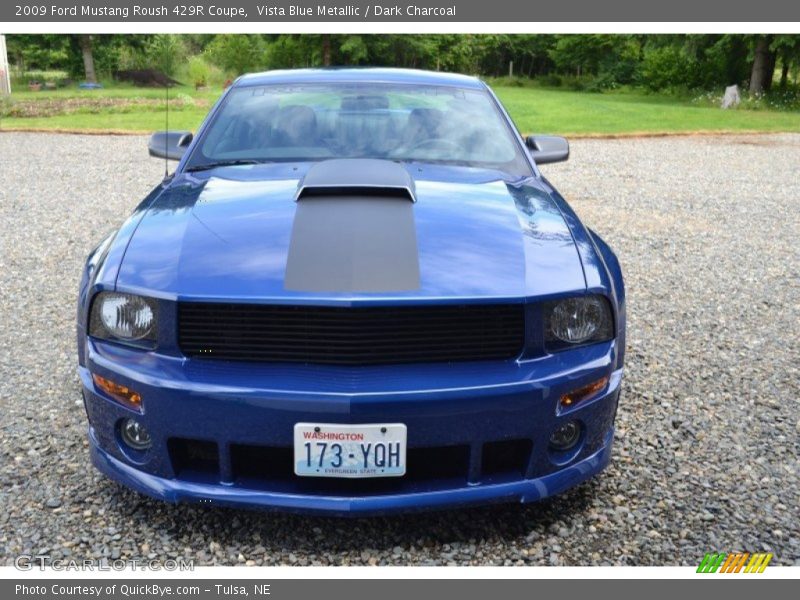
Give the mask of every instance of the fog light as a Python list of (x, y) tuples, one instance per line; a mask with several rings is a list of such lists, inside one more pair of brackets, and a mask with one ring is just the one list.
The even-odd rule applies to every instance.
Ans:
[(565, 408), (570, 407), (577, 403), (590, 398), (602, 391), (606, 386), (608, 382), (608, 377), (603, 377), (603, 378), (561, 396), (560, 401), (561, 406)]
[(96, 386), (113, 398), (123, 404), (141, 412), (141, 404), (142, 400), (140, 395), (129, 388), (93, 373), (92, 377)]
[(149, 433), (144, 426), (134, 419), (127, 419), (123, 421), (120, 429), (121, 437), (124, 443), (131, 448), (137, 450), (147, 450), (152, 444), (152, 440)]
[(563, 451), (569, 450), (575, 446), (579, 440), (581, 431), (580, 426), (577, 421), (570, 421), (558, 427), (552, 434), (550, 438), (550, 445), (554, 450)]

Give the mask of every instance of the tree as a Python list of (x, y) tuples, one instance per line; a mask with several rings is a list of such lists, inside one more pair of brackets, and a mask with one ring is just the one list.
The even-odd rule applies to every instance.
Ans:
[(91, 36), (87, 34), (81, 34), (79, 39), (83, 60), (85, 76), (86, 81), (90, 83), (97, 83), (93, 54)]
[(578, 76), (586, 74), (597, 74), (601, 63), (614, 56), (620, 42), (620, 36), (605, 34), (576, 35), (572, 34), (559, 36), (554, 47), (548, 52), (559, 70), (566, 73), (571, 72)]
[(785, 89), (788, 85), (789, 75), (791, 67), (800, 61), (800, 36), (783, 34), (773, 36), (771, 48), (781, 60), (781, 67), (780, 88)]
[(331, 45), (330, 34), (322, 34), (322, 58), (323, 66), (327, 67), (331, 65)]
[[(118, 70), (121, 54), (126, 51), (134, 52), (143, 52), (143, 47), (152, 36), (139, 34), (118, 34), (104, 35), (77, 35), (61, 36), (69, 41), (68, 56), (60, 65), (51, 67), (65, 69), (73, 78), (82, 78), (91, 82), (90, 76), (96, 81), (98, 77), (108, 77)], [(87, 68), (87, 57), (91, 57), (91, 63)]]
[(774, 53), (770, 48), (772, 36), (766, 35), (760, 35), (756, 37), (753, 55), (753, 61), (751, 73), (749, 90), (751, 94), (761, 94), (770, 90), (775, 64), (775, 58)]
[(16, 34), (7, 36), (7, 48), (9, 60), (19, 71), (34, 70), (47, 70), (61, 68), (69, 58), (70, 50), (70, 41), (68, 36), (53, 34)]
[(704, 89), (714, 89), (728, 86), (732, 84), (742, 84), (748, 79), (751, 69), (748, 42), (744, 36), (732, 34), (720, 35), (695, 35), (690, 37), (698, 48), (698, 52), (694, 54), (697, 66), (697, 79), (693, 86)]
[[(93, 81), (113, 75), (117, 70), (155, 68), (177, 77), (184, 74), (188, 58), (196, 55), (222, 68), (228, 76), (270, 68), (293, 68), (334, 65), (409, 67), (493, 76), (507, 75), (510, 60), (518, 77), (549, 75), (551, 85), (562, 85), (562, 75), (569, 73), (568, 86), (599, 91), (618, 85), (637, 85), (657, 90), (717, 90), (735, 83), (756, 93), (768, 92), (774, 80), (787, 92), (800, 71), (800, 37), (796, 34), (696, 34), (620, 35), (598, 34), (583, 35), (451, 34), (325, 34), (216, 35), (212, 34), (162, 35), (145, 34), (41, 35), (16, 34), (7, 36), (9, 58), (18, 72), (65, 71), (71, 79)], [(203, 80), (196, 72), (190, 79)], [(194, 72), (204, 66), (196, 62)]]
[(369, 51), (361, 35), (344, 35), (339, 45), (338, 49), (344, 63), (352, 65), (357, 65), (362, 64), (369, 59)]

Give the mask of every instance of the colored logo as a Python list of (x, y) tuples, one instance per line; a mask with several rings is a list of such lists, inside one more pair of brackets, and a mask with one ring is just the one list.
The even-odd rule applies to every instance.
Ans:
[(696, 573), (737, 573), (741, 572), (746, 573), (763, 573), (773, 556), (773, 553), (752, 553), (745, 552), (732, 554), (718, 553), (707, 553), (704, 557), (697, 569)]

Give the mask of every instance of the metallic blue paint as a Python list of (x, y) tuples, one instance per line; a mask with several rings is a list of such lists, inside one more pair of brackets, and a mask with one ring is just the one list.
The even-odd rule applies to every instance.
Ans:
[[(625, 339), (625, 296), (621, 269), (612, 251), (597, 235), (584, 227), (567, 203), (531, 163), (532, 176), (516, 179), (495, 171), (421, 164), (406, 165), (416, 184), (415, 224), (417, 230), (421, 286), (418, 290), (389, 294), (293, 292), (282, 286), (295, 209), (294, 193), (310, 162), (221, 168), (194, 174), (184, 172), (181, 161), (174, 175), (155, 188), (118, 230), (90, 255), (81, 281), (77, 322), (79, 369), (88, 419), (93, 462), (101, 471), (135, 489), (160, 499), (344, 514), (363, 514), (501, 501), (532, 501), (556, 494), (598, 473), (609, 462), (622, 375)], [(526, 348), (516, 360), (463, 363), (346, 367), (321, 365), (228, 363), (184, 358), (177, 345), (177, 300), (220, 300), (238, 302), (356, 306), (369, 305), (517, 302), (526, 304)], [(403, 422), (407, 425), (409, 448), (463, 445), (470, 449), (466, 478), (396, 482), (389, 493), (364, 491), (346, 496), (319, 491), (307, 480), (254, 481), (232, 472), (231, 446), (237, 444), (290, 448), (294, 423), (303, 421), (339, 423)], [(607, 295), (615, 312), (615, 340), (549, 354), (544, 350), (541, 301), (587, 292)], [(159, 300), (158, 349), (150, 352), (88, 337), (85, 330), (92, 298), (103, 289), (144, 294)], [(241, 77), (234, 86), (311, 81), (387, 81), (485, 88), (477, 79), (434, 73), (383, 69), (287, 71)], [(93, 386), (92, 372), (132, 388), (143, 397), (142, 421), (152, 434), (155, 446), (143, 454), (126, 450), (116, 434), (121, 419), (137, 415)], [(174, 438), (212, 441), (218, 445), (219, 469), (216, 477), (175, 473), (167, 445)], [(484, 444), (506, 440), (530, 440), (533, 450), (523, 472), (485, 475), (480, 468)], [(549, 434), (568, 419), (577, 419), (583, 427), (582, 441), (574, 451), (560, 456), (548, 449)], [(606, 376), (611, 381), (601, 394), (566, 410), (557, 407), (560, 395)], [(192, 143), (203, 139), (203, 125)]]
[(311, 497), (277, 491), (238, 490), (223, 486), (189, 482), (181, 482), (149, 474), (116, 459), (99, 448), (90, 431), (90, 451), (93, 464), (110, 478), (124, 483), (130, 488), (154, 498), (173, 503), (186, 502), (220, 506), (254, 508), (311, 514), (323, 514), (341, 516), (373, 516), (401, 511), (407, 512), (510, 502), (530, 503), (551, 497), (579, 484), (602, 471), (610, 463), (613, 433), (613, 429), (608, 432), (606, 443), (593, 454), (558, 471), (537, 478), (493, 483), (480, 486), (466, 486), (444, 491), (426, 491), (404, 494), (352, 497), (323, 496)]
[(417, 202), (414, 207), (422, 288), (394, 295), (390, 298), (380, 294), (311, 294), (284, 290), (284, 277), (291, 232), (297, 204), (290, 201), (310, 163), (288, 166), (280, 164), (222, 168), (212, 172), (178, 177), (150, 206), (131, 239), (118, 274), (118, 289), (173, 299), (230, 299), (276, 303), (316, 302), (342, 303), (409, 299), (414, 301), (463, 298), (472, 301), (536, 298), (567, 292), (582, 292), (585, 288), (584, 273), (569, 229), (554, 201), (533, 180), (505, 183), (498, 174), (476, 173), (465, 183), (463, 169), (414, 167)]

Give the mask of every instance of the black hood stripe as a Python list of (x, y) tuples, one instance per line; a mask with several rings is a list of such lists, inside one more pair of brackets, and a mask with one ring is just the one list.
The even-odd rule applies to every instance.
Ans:
[(293, 291), (371, 293), (412, 291), (420, 289), (419, 261), (413, 203), (404, 198), (364, 195), (340, 195), (342, 196), (305, 197), (298, 200), (288, 255), (284, 283), (285, 289)]

